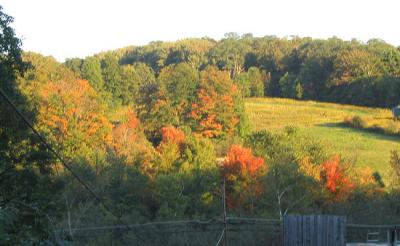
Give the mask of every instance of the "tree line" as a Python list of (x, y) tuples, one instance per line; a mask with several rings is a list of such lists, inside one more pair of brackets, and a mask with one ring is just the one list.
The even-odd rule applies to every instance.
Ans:
[[(196, 39), (185, 39), (174, 42), (152, 42), (148, 45), (129, 47), (103, 53), (84, 59), (70, 59), (65, 62), (67, 66), (88, 78), (88, 72), (93, 74), (97, 72), (89, 72), (87, 67), (96, 66), (99, 70), (98, 65), (92, 65), (96, 57), (105, 73), (104, 82), (98, 81), (99, 85), (103, 83), (108, 84), (114, 96), (125, 102), (129, 99), (121, 94), (123, 85), (119, 82), (132, 66), (136, 68), (145, 64), (157, 76), (165, 67), (183, 63), (194, 69), (201, 70), (210, 65), (229, 73), (230, 78), (238, 85), (244, 96), (254, 96), (259, 97), (266, 96), (285, 97), (310, 100), (317, 100), (378, 107), (391, 107), (399, 104), (400, 49), (377, 39), (372, 39), (365, 43), (357, 40), (345, 41), (335, 37), (324, 40), (298, 37), (280, 38), (272, 36), (254, 37), (250, 34), (240, 36), (235, 33), (227, 33), (223, 39), (216, 41), (208, 38)], [(117, 72), (117, 65), (126, 72)], [(152, 80), (141, 74), (145, 80)], [(138, 68), (140, 73), (142, 68)]]

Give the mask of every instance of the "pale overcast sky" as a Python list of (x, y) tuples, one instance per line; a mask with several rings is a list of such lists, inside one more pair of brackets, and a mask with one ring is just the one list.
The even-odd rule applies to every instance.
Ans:
[(400, 46), (400, 0), (392, 0), (249, 0), (114, 0), (1, 0), (5, 12), (15, 18), (14, 26), (18, 36), (22, 38), (24, 50), (36, 51), (46, 55), (51, 55), (61, 61), (68, 57), (84, 57), (101, 51), (133, 45), (142, 45), (155, 40), (170, 41), (190, 37), (208, 37), (219, 39), (227, 32), (252, 33), (256, 36), (275, 35), (279, 37), (294, 35), (321, 38), (336, 36), (346, 40), (356, 38), (365, 41), (372, 38), (380, 38), (396, 46)]

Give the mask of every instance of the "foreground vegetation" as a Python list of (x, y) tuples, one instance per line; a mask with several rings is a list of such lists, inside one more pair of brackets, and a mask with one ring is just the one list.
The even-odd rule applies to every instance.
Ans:
[[(0, 89), (0, 245), (68, 243), (80, 245), (131, 244), (148, 244), (181, 245), (189, 242), (196, 244), (215, 242), (222, 224), (217, 220), (222, 217), (221, 200), (226, 190), (226, 203), (231, 223), (239, 216), (273, 218), (279, 222), (286, 213), (332, 213), (346, 215), (352, 223), (400, 223), (400, 158), (397, 151), (391, 151), (388, 161), (391, 175), (383, 181), (376, 169), (354, 168), (353, 159), (343, 157), (339, 147), (328, 148), (316, 135), (335, 135), (328, 140), (342, 147), (340, 129), (329, 133), (331, 119), (338, 119), (340, 105), (326, 104), (310, 108), (307, 102), (299, 104), (302, 111), (290, 111), (298, 103), (276, 99), (271, 105), (279, 105), (280, 109), (265, 110), (265, 101), (258, 99), (248, 102), (249, 120), (245, 108), (244, 98), (279, 93), (301, 97), (315, 97), (316, 81), (314, 76), (293, 81), (287, 69), (297, 63), (297, 76), (305, 76), (315, 62), (328, 61), (327, 65), (350, 59), (349, 66), (334, 67), (335, 77), (323, 80), (324, 90), (330, 91), (330, 83), (347, 84), (366, 77), (379, 81), (370, 85), (372, 90), (377, 83), (387, 97), (375, 97), (367, 102), (379, 106), (392, 104), (399, 94), (389, 96), (392, 87), (385, 87), (386, 83), (397, 87), (397, 50), (379, 41), (363, 44), (338, 40), (318, 41), (307, 39), (282, 40), (270, 37), (255, 39), (248, 35), (241, 37), (231, 34), (221, 41), (205, 39), (184, 40), (176, 43), (157, 43), (99, 54), (83, 59), (70, 59), (63, 65), (52, 58), (21, 50), (21, 43), (10, 26), (12, 19), (0, 9)], [(177, 229), (182, 222), (164, 223), (159, 221), (177, 221), (191, 219), (182, 226), (202, 228), (213, 223), (212, 233), (202, 234), (195, 241), (190, 234), (180, 237), (170, 237), (167, 233), (182, 233)], [(261, 243), (271, 245), (280, 243), (276, 233), (266, 234), (246, 233), (244, 238), (248, 244)], [(356, 67), (367, 68), (373, 53), (383, 67), (348, 75), (348, 71)], [(350, 112), (368, 115), (372, 109), (342, 106)], [(285, 122), (300, 123), (299, 131), (295, 127), (269, 128), (275, 120), (275, 126), (283, 126)], [(25, 123), (15, 110), (14, 105), (19, 108), (37, 132)], [(330, 49), (327, 55), (319, 45), (345, 49), (337, 54)], [(345, 133), (353, 138), (348, 140), (356, 149), (354, 138), (359, 136)], [(142, 224), (126, 230), (125, 224)], [(315, 133), (305, 131), (316, 125)], [(379, 156), (374, 152), (375, 158), (387, 158), (384, 154)], [(299, 120), (295, 113), (308, 117)], [(251, 123), (256, 123), (255, 131), (251, 131)], [(37, 133), (46, 140), (44, 145)], [(48, 149), (52, 147), (58, 155)]]

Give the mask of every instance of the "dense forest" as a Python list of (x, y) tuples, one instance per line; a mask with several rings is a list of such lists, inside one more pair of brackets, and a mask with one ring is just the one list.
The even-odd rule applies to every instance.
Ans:
[[(91, 82), (87, 65), (94, 63), (94, 59), (101, 63), (99, 69), (103, 74), (103, 81), (92, 82), (93, 86), (99, 86), (104, 81), (108, 91), (112, 93), (114, 98), (126, 103), (134, 99), (127, 96), (124, 91), (131, 95), (138, 90), (139, 79), (129, 78), (130, 65), (134, 67), (137, 74), (142, 80), (151, 81), (151, 78), (143, 77), (144, 63), (158, 77), (166, 67), (184, 63), (193, 69), (202, 71), (209, 66), (213, 66), (222, 71), (228, 72), (229, 76), (241, 90), (243, 96), (268, 96), (318, 100), (379, 107), (395, 107), (399, 102), (400, 49), (377, 39), (369, 40), (366, 44), (356, 40), (346, 41), (334, 37), (326, 40), (296, 37), (286, 38), (279, 38), (271, 36), (263, 37), (254, 37), (250, 34), (240, 36), (235, 33), (227, 33), (224, 39), (217, 41), (208, 38), (198, 39), (187, 39), (174, 42), (153, 42), (145, 46), (129, 47), (96, 55), (85, 59), (68, 59), (65, 65)], [(125, 82), (120, 83), (119, 80), (127, 81), (132, 80), (130, 90), (124, 90)], [(96, 73), (91, 72), (91, 77)]]
[[(368, 169), (355, 169), (351, 161), (338, 155), (329, 155), (318, 140), (298, 135), (295, 128), (287, 127), (283, 132), (253, 131), (244, 111), (244, 98), (269, 96), (337, 102), (378, 107), (391, 107), (400, 103), (400, 49), (379, 40), (371, 40), (366, 43), (331, 38), (326, 40), (295, 37), (289, 38), (241, 36), (230, 32), (219, 42), (208, 38), (180, 40), (175, 42), (158, 42), (101, 53), (85, 58), (72, 58), (60, 63), (53, 58), (21, 50), (21, 42), (10, 25), (14, 20), (0, 9), (0, 145), (0, 244), (31, 244), (59, 242), (73, 242), (77, 244), (109, 244), (109, 237), (117, 244), (128, 243), (125, 231), (119, 230), (92, 238), (81, 238), (75, 228), (142, 223), (158, 221), (192, 219), (205, 219), (221, 218), (221, 179), (226, 181), (227, 210), (230, 215), (281, 219), (286, 213), (331, 213), (347, 215), (348, 221), (359, 223), (399, 223), (400, 213), (400, 156), (394, 149), (391, 156), (392, 177), (385, 184), (378, 173)], [(16, 106), (56, 153), (51, 151), (17, 113), (6, 97)], [(81, 178), (93, 193), (79, 182), (74, 174)], [(74, 173), (70, 171), (55, 153), (62, 157)], [(176, 240), (169, 245), (180, 245)]]

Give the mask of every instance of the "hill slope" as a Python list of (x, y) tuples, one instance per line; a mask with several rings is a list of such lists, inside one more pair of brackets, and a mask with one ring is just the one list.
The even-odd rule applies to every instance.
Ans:
[(311, 101), (298, 101), (289, 99), (271, 98), (254, 98), (246, 100), (246, 111), (247, 111), (254, 130), (261, 130), (278, 131), (286, 126), (294, 126), (298, 128), (300, 133), (320, 139), (323, 144), (328, 148), (329, 153), (336, 154), (341, 154), (344, 158), (349, 158), (355, 161), (356, 167), (368, 166), (377, 171), (387, 180), (389, 169), (390, 150), (400, 150), (400, 138), (345, 127), (340, 124), (343, 120), (345, 116), (368, 116), (376, 118), (387, 118), (392, 116), (389, 110), (328, 103), (324, 103)]

